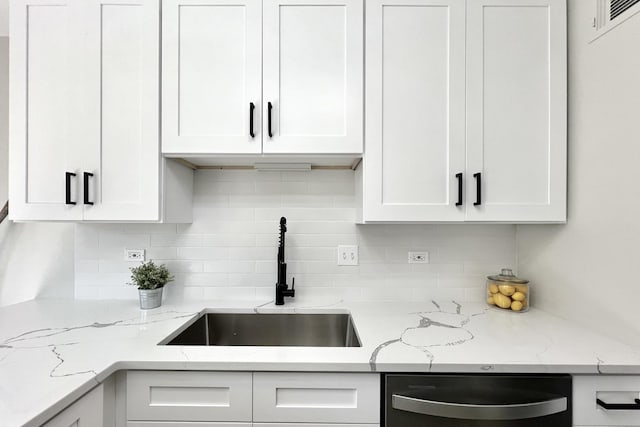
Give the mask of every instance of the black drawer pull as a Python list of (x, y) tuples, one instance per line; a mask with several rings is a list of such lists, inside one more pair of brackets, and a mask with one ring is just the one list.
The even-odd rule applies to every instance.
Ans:
[(72, 201), (71, 198), (71, 178), (76, 176), (76, 173), (69, 172), (65, 172), (65, 204), (68, 205), (76, 205), (76, 202)]
[(462, 206), (463, 204), (463, 194), (462, 196), (463, 188), (463, 174), (461, 173), (456, 174), (456, 175), (458, 187), (458, 200), (456, 204), (456, 206)]
[(635, 398), (634, 401), (636, 403), (622, 404), (613, 404), (607, 403), (600, 399), (596, 399), (597, 405), (607, 410), (640, 410), (640, 399)]
[(89, 200), (89, 178), (94, 176), (94, 173), (84, 172), (84, 204), (87, 205), (94, 205), (94, 203), (90, 201)]
[(268, 135), (270, 138), (273, 137), (272, 130), (272, 112), (273, 106), (271, 102), (268, 102), (268, 116), (267, 114), (268, 122)]
[(476, 180), (476, 191), (477, 193), (476, 198), (476, 202), (474, 202), (474, 206), (480, 206), (482, 203), (482, 175), (481, 173), (477, 173), (473, 175)]
[(252, 101), (250, 104), (250, 134), (251, 138), (254, 138), (255, 137), (254, 128), (254, 115), (255, 105)]

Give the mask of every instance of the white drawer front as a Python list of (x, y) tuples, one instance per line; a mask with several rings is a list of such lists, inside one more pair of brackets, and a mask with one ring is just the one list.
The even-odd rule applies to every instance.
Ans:
[[(129, 421), (125, 427), (252, 427), (252, 423), (232, 423), (204, 422), (172, 422), (150, 421)], [(353, 425), (348, 427), (354, 427)]]
[(322, 424), (298, 423), (254, 423), (252, 427), (379, 427), (381, 424), (355, 424), (347, 423), (349, 424), (341, 423)]
[(250, 422), (252, 407), (252, 374), (237, 372), (210, 372), (130, 371), (127, 375), (127, 419), (131, 421), (241, 421)]
[(353, 423), (379, 423), (380, 379), (379, 374), (273, 373), (254, 373), (254, 422), (338, 423), (342, 422)]
[(605, 410), (596, 404), (596, 397), (608, 403), (634, 403), (633, 398), (640, 398), (640, 376), (573, 376), (573, 425), (588, 426), (640, 426), (640, 410)]

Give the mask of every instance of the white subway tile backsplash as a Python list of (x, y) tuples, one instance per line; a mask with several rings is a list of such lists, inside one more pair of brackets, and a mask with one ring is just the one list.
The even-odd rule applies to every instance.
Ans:
[[(178, 300), (221, 299), (273, 299), (277, 271), (276, 266), (279, 218), (284, 215), (288, 221), (287, 245), (288, 281), (295, 275), (298, 292), (309, 298), (329, 296), (344, 300), (400, 301), (446, 299), (483, 301), (485, 276), (515, 265), (515, 227), (507, 225), (355, 225), (354, 172), (346, 170), (315, 170), (311, 172), (261, 172), (246, 170), (202, 170), (195, 173), (193, 224), (79, 224), (76, 228), (76, 297), (92, 299), (113, 298), (137, 299), (136, 287), (126, 285), (130, 278), (129, 267), (137, 265), (123, 260), (124, 249), (146, 249), (148, 258), (167, 265), (176, 278), (165, 290), (165, 299)], [(337, 266), (337, 245), (359, 245), (360, 266)], [(408, 251), (429, 251), (429, 264), (408, 264)]]

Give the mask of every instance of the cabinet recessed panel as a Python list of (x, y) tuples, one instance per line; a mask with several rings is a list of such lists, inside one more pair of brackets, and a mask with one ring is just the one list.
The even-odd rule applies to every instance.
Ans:
[(69, 108), (69, 93), (71, 88), (69, 84), (69, 8), (64, 5), (27, 5), (26, 47), (27, 51), (26, 121), (27, 125), (26, 140), (26, 163), (27, 167), (26, 182), (26, 203), (44, 203), (59, 204), (65, 201), (65, 170), (67, 165), (70, 136), (68, 132)]
[(246, 75), (246, 11), (244, 5), (181, 5), (179, 9), (179, 102), (179, 136), (229, 135), (240, 136), (245, 134), (247, 123), (245, 111), (248, 107), (245, 103)]
[(550, 132), (549, 113), (550, 94), (549, 55), (549, 7), (486, 7), (484, 13), (484, 77), (483, 84), (484, 102), (483, 125), (485, 198), (487, 204), (549, 204), (549, 180)]
[(144, 94), (142, 80), (144, 76), (142, 68), (142, 41), (141, 26), (143, 9), (139, 6), (102, 5), (102, 53), (101, 127), (101, 172), (99, 178), (102, 203), (136, 203), (139, 199), (142, 185), (140, 162), (145, 147), (142, 140), (142, 115)]
[(361, 153), (363, 137), (362, 121), (363, 101), (363, 0), (265, 0), (263, 18), (263, 79), (264, 83), (263, 104), (263, 152), (285, 154), (332, 153)]
[(261, 122), (262, 52), (262, 5), (260, 1), (249, 0), (163, 0), (162, 53), (162, 152), (168, 154), (228, 154), (259, 153), (262, 148)]
[(280, 19), (280, 85), (279, 108), (279, 133), (284, 136), (323, 135), (345, 136), (346, 132), (345, 124), (346, 114), (346, 6), (340, 5), (323, 6), (301, 5), (281, 5), (279, 9)]
[(159, 4), (154, 0), (120, 0), (114, 3), (107, 0), (91, 0), (86, 5), (83, 31), (87, 34), (83, 59), (85, 89), (82, 100), (83, 107), (77, 125), (82, 131), (81, 137), (86, 140), (84, 171), (93, 173), (92, 177), (84, 178), (88, 192), (83, 198), (85, 220), (159, 220), (159, 214), (159, 116)]
[(451, 143), (449, 129), (449, 23), (448, 8), (439, 6), (385, 6), (383, 10), (382, 107), (382, 204), (449, 204), (449, 152)]
[(376, 0), (367, 4), (366, 99), (366, 156), (364, 160), (364, 213), (366, 221), (461, 221), (464, 217), (464, 205), (455, 206), (459, 202), (463, 202), (463, 175), (459, 181), (456, 175), (465, 172), (465, 107), (464, 78), (465, 47), (464, 42), (465, 20), (465, 4), (457, 0)]
[(566, 2), (562, 0), (479, 0), (468, 3), (467, 61), (467, 174), (481, 174), (481, 179), (468, 186), (468, 198), (479, 202), (467, 209), (466, 219), (471, 221), (538, 222), (552, 221), (563, 222), (566, 217)]

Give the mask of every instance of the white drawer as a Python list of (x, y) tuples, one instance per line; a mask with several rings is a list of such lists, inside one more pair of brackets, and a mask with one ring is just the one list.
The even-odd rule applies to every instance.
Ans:
[(254, 423), (252, 427), (379, 427), (379, 424), (354, 424), (349, 423), (347, 424), (343, 423), (335, 424), (337, 423), (325, 424), (321, 424), (313, 423), (315, 424), (305, 423)]
[(337, 373), (254, 373), (254, 397), (253, 416), (255, 422), (314, 423), (347, 423), (378, 424), (380, 420), (380, 378), (379, 374)]
[[(150, 421), (129, 421), (125, 427), (252, 427), (252, 423), (233, 423), (201, 422), (193, 423), (195, 422), (172, 422)], [(348, 427), (354, 427), (353, 425)]]
[(640, 426), (640, 410), (605, 410), (596, 405), (596, 398), (600, 398), (607, 403), (634, 403), (633, 398), (640, 398), (640, 376), (573, 376), (573, 424), (583, 426)]
[(132, 421), (226, 421), (250, 422), (252, 409), (252, 374), (243, 372), (167, 371), (129, 371), (127, 375), (127, 420)]

